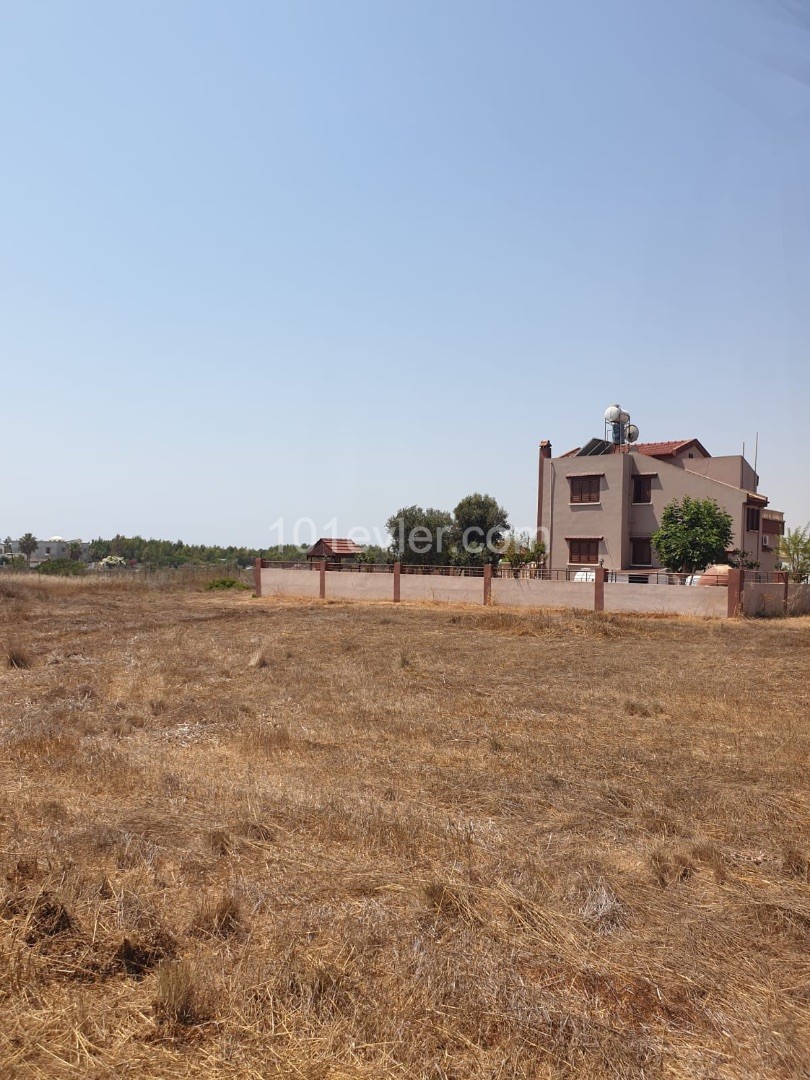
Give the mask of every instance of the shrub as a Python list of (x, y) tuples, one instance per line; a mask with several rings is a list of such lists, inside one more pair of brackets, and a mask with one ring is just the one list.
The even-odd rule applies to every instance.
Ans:
[(229, 893), (225, 893), (217, 900), (205, 899), (198, 905), (191, 922), (190, 932), (198, 936), (224, 938), (234, 934), (241, 928), (243, 921), (242, 907), (238, 898)]
[(37, 573), (46, 575), (67, 576), (80, 576), (85, 574), (87, 569), (84, 563), (75, 560), (67, 559), (57, 559), (40, 564), (36, 569)]
[(103, 570), (111, 570), (125, 568), (127, 564), (126, 559), (121, 556), (111, 554), (99, 560), (98, 565), (98, 569)]
[(10, 644), (7, 650), (7, 664), (10, 668), (23, 670), (28, 669), (32, 666), (32, 659), (29, 651), (20, 645)]
[(244, 590), (249, 589), (249, 586), (231, 577), (226, 577), (213, 580), (207, 583), (206, 588), (210, 590), (218, 590), (239, 589)]
[(185, 1026), (193, 1026), (204, 1022), (210, 1018), (212, 1012), (213, 996), (201, 970), (186, 959), (164, 961), (158, 966), (157, 991), (154, 1007), (158, 1020), (172, 1022)]

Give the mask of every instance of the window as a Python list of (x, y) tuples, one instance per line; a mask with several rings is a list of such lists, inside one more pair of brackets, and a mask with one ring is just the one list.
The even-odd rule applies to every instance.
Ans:
[(760, 509), (757, 507), (749, 507), (746, 508), (746, 529), (750, 532), (758, 532), (760, 525)]
[(569, 476), (570, 486), (570, 503), (598, 503), (600, 500), (600, 476)]
[(648, 566), (652, 565), (652, 546), (649, 538), (636, 538), (631, 540), (631, 561), (634, 566)]
[(598, 563), (599, 557), (599, 539), (572, 538), (568, 540), (569, 548), (569, 563), (578, 564), (594, 564)]
[(646, 475), (637, 475), (633, 477), (633, 497), (632, 501), (635, 503), (651, 503), (652, 476)]

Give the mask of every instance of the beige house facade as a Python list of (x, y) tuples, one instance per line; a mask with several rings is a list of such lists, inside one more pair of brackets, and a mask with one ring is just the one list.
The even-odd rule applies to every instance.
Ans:
[(768, 509), (768, 499), (758, 492), (758, 477), (749, 462), (741, 455), (713, 457), (697, 439), (666, 442), (616, 445), (605, 439), (592, 439), (588, 444), (555, 458), (549, 441), (540, 443), (537, 536), (545, 540), (552, 568), (586, 568), (599, 564), (610, 570), (649, 570), (661, 567), (651, 542), (666, 504), (687, 495), (696, 499), (713, 499), (732, 515), (734, 547), (746, 552), (748, 559), (759, 562), (762, 571), (774, 571), (778, 565), (778, 543), (785, 526), (782, 513)]
[[(80, 559), (85, 562), (89, 561), (89, 542), (84, 542), (78, 539), (74, 540), (66, 540), (60, 536), (53, 536), (44, 540), (38, 540), (36, 550), (31, 554), (30, 565), (36, 567), (42, 563), (59, 559), (67, 559), (71, 557), (71, 552), (78, 553)], [(19, 540), (11, 540), (10, 542), (0, 545), (0, 549), (7, 549), (6, 553), (12, 555), (20, 555)]]

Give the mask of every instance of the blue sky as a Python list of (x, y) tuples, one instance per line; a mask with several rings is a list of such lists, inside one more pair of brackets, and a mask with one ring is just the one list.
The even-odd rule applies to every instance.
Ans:
[(304, 516), (318, 529), (380, 526), (397, 507), (414, 503), (449, 508), (474, 489), (494, 494), (520, 527), (534, 520), (537, 443), (546, 437), (560, 453), (602, 432), (602, 410), (615, 400), (629, 410), (645, 441), (698, 436), (713, 454), (751, 452), (758, 431), (761, 487), (794, 526), (810, 520), (810, 18), (798, 24), (778, 0), (515, 2), (258, 2), (4, 2), (0, 3), (0, 355), (4, 449), (0, 533), (91, 537), (118, 532), (265, 547)]

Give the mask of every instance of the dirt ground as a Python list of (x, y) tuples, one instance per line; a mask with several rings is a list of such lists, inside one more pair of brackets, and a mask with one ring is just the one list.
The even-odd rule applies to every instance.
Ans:
[(808, 859), (808, 748), (810, 619), (738, 622), (426, 606), (303, 602), (82, 582), (5, 578), (0, 588), (0, 1077), (71, 1077), (540, 1078), (781, 1078), (807, 1076), (810, 997)]

